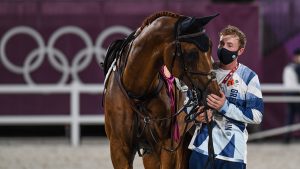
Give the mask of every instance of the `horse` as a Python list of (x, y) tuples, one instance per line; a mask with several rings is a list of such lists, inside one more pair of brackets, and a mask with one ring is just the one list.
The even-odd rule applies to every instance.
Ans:
[[(124, 40), (119, 40), (111, 45), (108, 49), (104, 64), (106, 76), (105, 81), (105, 89), (103, 99), (103, 104), (105, 116), (105, 131), (110, 143), (111, 161), (115, 169), (133, 169), (133, 161), (137, 152), (142, 156), (145, 169), (183, 169), (188, 167), (188, 150), (187, 145), (191, 137), (186, 137), (183, 117), (186, 117), (181, 113), (176, 113), (182, 104), (186, 94), (177, 90), (173, 89), (173, 93), (176, 97), (175, 102), (176, 111), (172, 113), (170, 102), (170, 93), (167, 92), (168, 87), (162, 79), (160, 72), (162, 66), (165, 65), (171, 73), (199, 95), (199, 102), (206, 104), (205, 97), (211, 93), (219, 94), (219, 88), (213, 71), (211, 54), (212, 44), (208, 36), (205, 32), (204, 27), (207, 23), (217, 15), (209, 16), (200, 18), (190, 17), (169, 12), (163, 11), (154, 14), (145, 19), (139, 28)], [(180, 140), (178, 142), (174, 141), (174, 136), (175, 122), (179, 125)], [(139, 153), (141, 149), (145, 153)]]

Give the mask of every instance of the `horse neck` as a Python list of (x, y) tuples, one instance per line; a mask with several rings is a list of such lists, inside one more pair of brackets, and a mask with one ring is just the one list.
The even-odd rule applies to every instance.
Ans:
[(152, 22), (149, 26), (145, 27), (134, 41), (130, 52), (128, 56), (128, 61), (123, 74), (123, 80), (124, 87), (127, 91), (132, 93), (136, 95), (142, 95), (153, 90), (158, 83), (159, 79), (157, 77), (162, 65), (164, 64), (164, 51), (166, 47), (170, 42), (173, 38), (173, 31), (174, 25), (177, 19), (168, 17), (161, 17)]
[(123, 76), (122, 77), (122, 81), (125, 89), (132, 94), (136, 96), (140, 96), (150, 92), (151, 91), (158, 85), (159, 81), (158, 75), (160, 68), (162, 65), (157, 64), (157, 60), (152, 60), (144, 54), (145, 55), (141, 55), (134, 57), (132, 57), (128, 58), (128, 62), (124, 70)]

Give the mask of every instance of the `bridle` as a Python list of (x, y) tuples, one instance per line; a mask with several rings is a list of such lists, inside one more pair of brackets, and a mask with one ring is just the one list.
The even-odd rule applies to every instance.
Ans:
[[(185, 61), (185, 56), (184, 58), (181, 45), (181, 41), (184, 39), (196, 37), (205, 34), (205, 30), (204, 29), (200, 32), (184, 35), (179, 35), (180, 29), (180, 22), (185, 18), (180, 18), (177, 22), (175, 26), (175, 53), (174, 53), (171, 65), (171, 73), (172, 73), (175, 61), (177, 57), (181, 57), (183, 61), (183, 65), (182, 66), (183, 71), (184, 72), (179, 75), (179, 79), (183, 79), (183, 77), (187, 77), (189, 82), (191, 86), (192, 91), (197, 93), (197, 98), (193, 98), (199, 101), (198, 103), (200, 103), (205, 106), (207, 107), (207, 104), (204, 97), (203, 96), (208, 94), (208, 87), (211, 82), (215, 80), (216, 80), (216, 73), (212, 70), (211, 70), (207, 72), (190, 70)], [(191, 78), (193, 76), (203, 76), (207, 78), (208, 80), (206, 84), (205, 83), (204, 88), (198, 88), (193, 82)]]

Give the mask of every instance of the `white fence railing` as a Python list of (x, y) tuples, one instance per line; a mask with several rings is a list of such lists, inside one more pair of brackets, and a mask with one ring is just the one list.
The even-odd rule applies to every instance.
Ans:
[[(37, 86), (19, 85), (0, 85), (0, 94), (46, 94), (63, 93), (70, 94), (70, 111), (71, 111), (69, 115), (47, 115), (13, 116), (9, 116), (5, 115), (0, 116), (0, 125), (22, 125), (27, 124), (48, 125), (69, 124), (71, 127), (70, 131), (71, 137), (71, 144), (78, 147), (80, 138), (80, 124), (97, 124), (104, 125), (104, 115), (80, 115), (80, 94), (85, 93), (98, 94), (99, 98), (103, 90), (103, 85), (90, 85), (84, 84), (84, 85), (77, 83), (73, 83), (70, 85), (41, 85)], [(300, 102), (300, 96), (285, 96), (281, 93), (300, 91), (300, 87), (291, 88), (287, 88), (280, 84), (262, 84), (262, 90), (264, 94), (264, 101), (272, 103), (295, 102)], [(298, 130), (300, 129), (300, 124), (289, 126), (285, 126), (281, 128), (264, 131), (250, 135), (248, 139), (252, 140), (267, 137), (280, 134), (287, 132)], [(279, 93), (279, 95), (274, 95), (268, 96), (267, 93)], [(99, 102), (99, 107), (101, 104)]]
[[(72, 127), (70, 128), (71, 140), (71, 144), (78, 147), (80, 138), (80, 124), (104, 124), (104, 115), (80, 115), (80, 94), (85, 93), (98, 94), (99, 98), (103, 90), (103, 85), (81, 85), (78, 83), (73, 83), (70, 85), (41, 85), (37, 86), (19, 85), (0, 85), (0, 94), (48, 94), (63, 93), (70, 94), (70, 111), (71, 111), (69, 115), (44, 115), (16, 116), (0, 115), (0, 125), (22, 125), (26, 124), (45, 125), (49, 125), (68, 124)], [(101, 103), (98, 104), (101, 106)]]
[[(290, 96), (284, 95), (284, 93), (295, 92), (299, 92), (300, 94), (300, 86), (290, 87), (283, 86), (282, 84), (262, 84), (263, 98), (265, 103), (300, 103), (300, 96)], [(288, 125), (272, 129), (254, 133), (250, 135), (249, 136), (248, 141), (253, 140), (260, 139), (273, 136), (280, 135), (286, 133), (295, 131), (300, 130), (300, 123), (296, 124)], [(268, 95), (268, 93), (272, 93), (272, 95)]]
[[(73, 25), (66, 25), (58, 28), (51, 33), (47, 39), (44, 39), (44, 33), (46, 33), (29, 26), (20, 25), (11, 28), (4, 32), (0, 38), (0, 65), (4, 67), (7, 71), (15, 75), (23, 76), (25, 84), (21, 85), (0, 84), (0, 94), (51, 94), (55, 93), (64, 94), (70, 94), (70, 111), (69, 115), (62, 115), (16, 116), (0, 115), (0, 125), (11, 125), (34, 124), (41, 125), (45, 124), (49, 125), (66, 124), (71, 124), (71, 141), (73, 146), (79, 145), (80, 129), (80, 124), (104, 124), (104, 114), (94, 115), (80, 115), (80, 94), (84, 94), (88, 93), (101, 95), (103, 88), (103, 84), (95, 85), (83, 84), (80, 75), (81, 72), (88, 69), (93, 62), (99, 63), (103, 62), (106, 52), (104, 44), (112, 35), (128, 35), (133, 31), (129, 28), (121, 25), (113, 25), (108, 27), (101, 31), (97, 37), (91, 37), (87, 31), (80, 27)], [(52, 85), (41, 85), (35, 81), (41, 81), (32, 77), (32, 72), (45, 67), (43, 63), (48, 63), (53, 69), (60, 73), (60, 78), (58, 82), (50, 82)], [(23, 34), (27, 35), (35, 41), (34, 46), (30, 52), (19, 52), (15, 55), (9, 52), (10, 47), (13, 47), (14, 43), (11, 43), (12, 39)], [(66, 46), (56, 44), (65, 36), (72, 37), (76, 37), (77, 41), (84, 44), (83, 48), (78, 48), (78, 52), (71, 55), (72, 52), (63, 52)], [(25, 58), (22, 65), (14, 63), (16, 59), (20, 60), (20, 58)], [(24, 43), (28, 43), (24, 36), (21, 40)], [(67, 84), (70, 78), (74, 83), (70, 85)], [(71, 44), (68, 40), (65, 44)]]

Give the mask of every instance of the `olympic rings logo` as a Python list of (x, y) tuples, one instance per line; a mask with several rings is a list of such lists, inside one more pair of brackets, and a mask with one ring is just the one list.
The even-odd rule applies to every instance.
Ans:
[[(24, 26), (19, 26), (11, 29), (6, 32), (2, 38), (0, 44), (0, 58), (2, 61), (5, 68), (12, 72), (16, 74), (22, 74), (26, 82), (31, 85), (36, 85), (30, 74), (41, 66), (47, 55), (50, 63), (56, 70), (62, 73), (60, 80), (55, 84), (59, 85), (66, 84), (66, 83), (70, 74), (73, 80), (82, 83), (78, 74), (89, 66), (94, 55), (98, 63), (103, 62), (104, 56), (105, 58), (106, 50), (102, 46), (106, 38), (113, 34), (121, 34), (128, 35), (133, 31), (127, 27), (121, 26), (112, 26), (107, 28), (97, 36), (96, 41), (94, 45), (89, 35), (82, 29), (78, 27), (74, 26), (68, 26), (60, 28), (53, 33), (50, 37), (47, 46), (44, 42), (43, 38), (37, 31), (30, 27)], [(26, 34), (30, 36), (35, 40), (38, 45), (38, 48), (34, 49), (26, 56), (24, 61), (23, 66), (19, 66), (11, 62), (8, 57), (5, 50), (8, 43), (10, 39), (19, 34)], [(85, 44), (85, 48), (81, 49), (74, 57), (71, 64), (69, 65), (67, 58), (60, 50), (54, 47), (55, 44), (58, 39), (65, 34), (72, 34), (79, 37)]]

